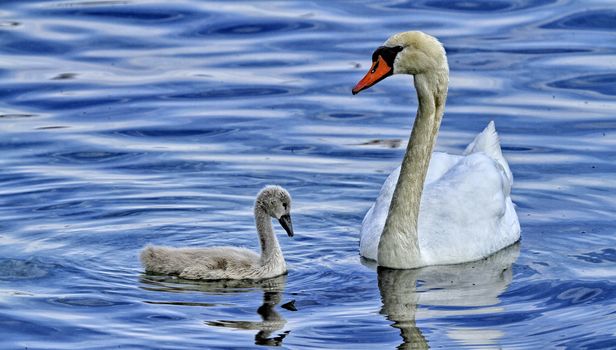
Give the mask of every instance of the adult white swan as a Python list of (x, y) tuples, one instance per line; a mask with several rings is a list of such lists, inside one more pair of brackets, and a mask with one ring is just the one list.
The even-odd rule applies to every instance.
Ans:
[(415, 268), (424, 266), (461, 263), (483, 258), (518, 241), (520, 237), (520, 226), (510, 195), (513, 178), (507, 162), (502, 155), (497, 134), (492, 121), (459, 156), (442, 153), (432, 153), (443, 114), (447, 94), (449, 70), (445, 50), (437, 39), (421, 32), (404, 32), (392, 36), (373, 53), (371, 69), (353, 89), (354, 95), (393, 74), (413, 74), (419, 104), (413, 128), (402, 165), (387, 178), (376, 201), (363, 220), (360, 239), (360, 254), (375, 261), (381, 266), (393, 268)]

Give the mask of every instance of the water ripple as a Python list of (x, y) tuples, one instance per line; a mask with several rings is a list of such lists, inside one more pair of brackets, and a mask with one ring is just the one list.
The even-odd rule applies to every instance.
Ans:
[(547, 85), (549, 86), (564, 89), (569, 89), (587, 91), (591, 91), (606, 95), (612, 96), (616, 95), (616, 88), (613, 83), (614, 79), (616, 79), (616, 74), (602, 74), (600, 75), (592, 75), (580, 76), (563, 80), (556, 81)]
[[(296, 349), (349, 348), (609, 348), (614, 342), (615, 261), (614, 238), (616, 135), (614, 10), (601, 1), (506, 0), (484, 1), (399, 0), (342, 2), (78, 1), (4, 1), (0, 15), (1, 129), (0, 216), (0, 348), (99, 349), (113, 348), (178, 349), (274, 346)], [(439, 151), (459, 153), (490, 120), (494, 120), (516, 181), (511, 192), (521, 221), (523, 240), (505, 259), (501, 256), (468, 265), (406, 271), (377, 271), (361, 264), (358, 254), (358, 230), (384, 179), (399, 163), (405, 150), (417, 102), (408, 78), (394, 76), (356, 97), (349, 91), (369, 66), (371, 53), (394, 31), (424, 30), (441, 38), (448, 54), (451, 77), (446, 112), (437, 145)], [(253, 219), (254, 194), (270, 182), (283, 185), (293, 194), (295, 237), (289, 240), (276, 225), (290, 274), (274, 280), (251, 283), (244, 281), (197, 282), (143, 274), (137, 255), (146, 243), (176, 246), (233, 245), (259, 250)]]
[(602, 30), (611, 32), (614, 28), (614, 23), (616, 20), (616, 12), (611, 9), (600, 9), (602, 10), (585, 11), (581, 13), (574, 13), (542, 26), (543, 28), (556, 29), (566, 29), (589, 30)]
[(252, 36), (263, 34), (271, 35), (274, 32), (286, 32), (284, 33), (311, 29), (315, 27), (314, 23), (303, 21), (297, 21), (293, 22), (287, 21), (268, 21), (266, 22), (252, 22), (236, 23), (231, 25), (225, 24), (209, 25), (196, 31), (196, 35), (201, 36), (220, 35), (243, 36), (247, 35)]
[(555, 0), (530, 0), (516, 1), (502, 0), (486, 2), (479, 0), (471, 0), (451, 2), (444, 0), (426, 0), (421, 2), (413, 1), (399, 1), (392, 5), (393, 8), (413, 8), (418, 7), (433, 8), (453, 11), (470, 12), (496, 12), (501, 13), (507, 11), (517, 11), (531, 8), (532, 9), (554, 3), (557, 1)]

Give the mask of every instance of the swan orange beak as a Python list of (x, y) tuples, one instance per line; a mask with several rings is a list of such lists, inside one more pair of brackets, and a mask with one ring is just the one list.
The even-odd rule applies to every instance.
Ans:
[(393, 74), (393, 70), (382, 57), (383, 56), (378, 56), (378, 58), (372, 65), (370, 69), (363, 78), (357, 84), (352, 90), (353, 95), (355, 95), (361, 91), (366, 89), (374, 85), (389, 76)]

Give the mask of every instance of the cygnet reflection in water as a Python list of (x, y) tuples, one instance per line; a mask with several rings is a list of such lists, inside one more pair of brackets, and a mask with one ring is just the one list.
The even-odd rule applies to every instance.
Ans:
[[(433, 266), (417, 269), (400, 270), (378, 267), (378, 284), (382, 301), (381, 313), (392, 322), (392, 327), (399, 329), (403, 341), (397, 349), (428, 349), (430, 345), (415, 322), (418, 312), (432, 316), (445, 317), (455, 315), (465, 315), (499, 311), (495, 306), (500, 303), (499, 297), (512, 281), (512, 265), (519, 255), (520, 245), (516, 243), (487, 258), (469, 263), (453, 265)], [(447, 333), (451, 338), (463, 342), (467, 341), (465, 333), (473, 333), (472, 346), (495, 344), (502, 335), (497, 331), (490, 332), (484, 329), (476, 334), (472, 328), (459, 328), (454, 332)], [(430, 310), (430, 306), (470, 307), (462, 310), (458, 308), (450, 310), (443, 308), (436, 310)], [(369, 267), (376, 267), (365, 260), (361, 261)], [(492, 306), (495, 310), (485, 310)]]
[[(242, 320), (226, 320), (204, 321), (207, 326), (231, 328), (239, 330), (256, 330), (255, 339), (255, 345), (281, 346), (284, 339), (291, 331), (287, 330), (278, 333), (274, 332), (283, 329), (287, 321), (275, 308), (282, 301), (287, 278), (287, 274), (264, 280), (227, 280), (205, 281), (184, 280), (170, 276), (158, 276), (144, 275), (140, 281), (145, 285), (141, 287), (152, 291), (171, 292), (179, 292), (184, 291), (191, 292), (198, 291), (217, 294), (226, 293), (250, 293), (260, 289), (263, 293), (261, 306), (257, 308), (256, 312), (261, 319), (260, 321)], [(217, 305), (212, 303), (179, 302), (161, 301), (145, 301), (150, 304), (162, 304), (211, 307)], [(292, 300), (281, 307), (291, 311), (297, 311)]]

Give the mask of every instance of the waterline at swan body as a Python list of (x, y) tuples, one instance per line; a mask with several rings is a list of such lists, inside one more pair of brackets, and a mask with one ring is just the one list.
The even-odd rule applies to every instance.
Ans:
[(281, 275), (287, 272), (285, 261), (271, 223), (272, 218), (277, 219), (290, 237), (294, 235), (290, 214), (291, 206), (291, 197), (286, 190), (278, 186), (266, 186), (257, 196), (254, 209), (257, 230), (261, 247), (260, 255), (248, 249), (233, 247), (182, 248), (156, 246), (147, 246), (141, 253), (140, 258), (146, 272), (174, 275), (187, 279), (202, 280), (237, 279), (264, 279)]
[(360, 255), (375, 260), (379, 265), (392, 268), (408, 268), (468, 262), (488, 256), (518, 241), (520, 236), (520, 226), (510, 195), (513, 178), (507, 162), (502, 154), (498, 137), (493, 122), (468, 146), (463, 155), (456, 156), (443, 153), (432, 153), (442, 118), (447, 94), (449, 70), (444, 49), (437, 39), (421, 32), (407, 32), (394, 35), (374, 52), (372, 68), (352, 91), (357, 94), (393, 74), (413, 74), (419, 104), (414, 124), (402, 165), (387, 178), (375, 203), (363, 220), (360, 237)]

